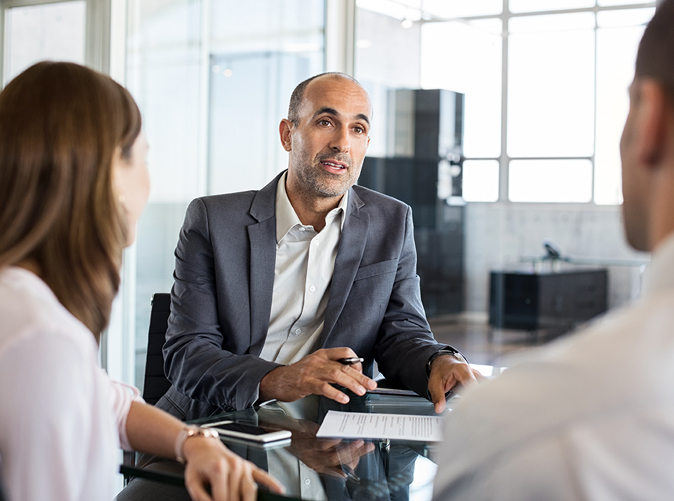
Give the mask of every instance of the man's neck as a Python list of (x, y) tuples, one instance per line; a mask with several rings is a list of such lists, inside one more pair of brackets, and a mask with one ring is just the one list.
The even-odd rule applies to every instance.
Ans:
[(315, 231), (319, 232), (325, 227), (327, 214), (332, 210), (338, 207), (344, 195), (333, 197), (319, 197), (314, 194), (306, 193), (291, 186), (286, 179), (286, 191), (289, 201), (302, 224), (313, 226)]
[(327, 214), (332, 210), (339, 206), (340, 201), (343, 196), (332, 198), (321, 198), (319, 199), (306, 197), (301, 194), (292, 194), (288, 191), (288, 198), (302, 224), (313, 226), (316, 232), (320, 232), (325, 227)]

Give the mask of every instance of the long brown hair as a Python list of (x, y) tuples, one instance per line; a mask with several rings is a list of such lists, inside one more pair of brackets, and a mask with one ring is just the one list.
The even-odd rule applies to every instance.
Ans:
[(122, 206), (112, 184), (112, 159), (120, 147), (122, 158), (130, 159), (132, 146), (141, 131), (141, 118), (137, 106), (128, 91), (108, 77), (81, 66), (70, 63), (42, 62), (31, 67), (15, 78), (0, 94), (0, 267), (31, 262), (62, 304), (91, 330), (97, 340), (109, 321), (112, 302), (120, 283), (119, 271), (127, 232)]

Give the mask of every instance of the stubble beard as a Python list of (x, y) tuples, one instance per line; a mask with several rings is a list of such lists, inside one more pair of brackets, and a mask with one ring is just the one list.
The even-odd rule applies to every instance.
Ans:
[[(330, 153), (318, 154), (312, 164), (305, 157), (301, 161), (300, 166), (296, 171), (296, 176), (307, 193), (323, 198), (332, 198), (341, 196), (355, 184), (356, 179), (353, 178), (353, 162), (351, 158), (345, 155), (337, 155)], [(321, 161), (331, 158), (347, 164), (348, 171), (346, 176), (340, 176), (324, 171), (321, 165)], [(337, 184), (330, 181), (337, 181)]]

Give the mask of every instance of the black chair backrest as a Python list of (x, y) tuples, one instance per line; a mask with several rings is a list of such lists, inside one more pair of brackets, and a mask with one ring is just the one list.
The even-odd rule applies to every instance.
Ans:
[(149, 404), (154, 405), (166, 392), (171, 384), (167, 379), (164, 372), (164, 359), (162, 349), (164, 344), (170, 310), (170, 294), (166, 293), (155, 293), (152, 298), (152, 302), (149, 331), (143, 394), (144, 400)]

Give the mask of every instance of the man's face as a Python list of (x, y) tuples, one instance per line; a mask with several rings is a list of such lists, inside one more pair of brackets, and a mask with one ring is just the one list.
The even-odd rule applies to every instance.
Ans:
[(301, 196), (313, 199), (341, 197), (358, 179), (369, 142), (369, 132), (371, 109), (369, 96), (359, 85), (343, 77), (327, 75), (313, 80), (306, 87), (299, 113), (299, 123), (295, 125), (284, 121), (288, 129), (287, 140), (283, 139), (284, 146), (290, 153), (288, 180), (288, 188), (297, 190)]
[(622, 169), (622, 187), (624, 200), (622, 207), (625, 232), (628, 243), (635, 249), (645, 251), (649, 250), (647, 194), (643, 172), (640, 168), (636, 142), (638, 141), (638, 116), (640, 103), (639, 94), (639, 83), (636, 79), (630, 87), (630, 108), (621, 139), (620, 146)]

